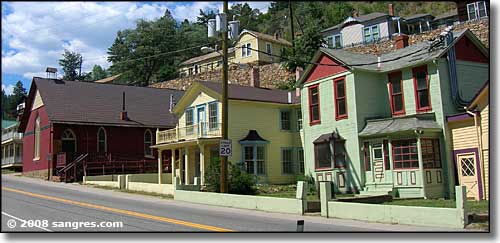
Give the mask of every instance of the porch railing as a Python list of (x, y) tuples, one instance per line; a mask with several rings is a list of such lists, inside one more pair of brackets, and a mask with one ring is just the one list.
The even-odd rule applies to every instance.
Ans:
[(18, 140), (22, 139), (22, 133), (12, 132), (7, 132), (9, 133), (2, 134), (2, 141), (5, 141), (11, 139)]
[(182, 141), (193, 140), (201, 138), (212, 138), (221, 136), (221, 123), (215, 123), (203, 122), (198, 124), (182, 127), (177, 127), (173, 129), (162, 131), (157, 132), (157, 139), (156, 144), (168, 143)]

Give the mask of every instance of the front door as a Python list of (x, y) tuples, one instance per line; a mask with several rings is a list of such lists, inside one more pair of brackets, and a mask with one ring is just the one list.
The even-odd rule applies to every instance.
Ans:
[(479, 188), (477, 174), (476, 157), (476, 153), (466, 153), (462, 154), (457, 154), (457, 168), (459, 168), (459, 172), (460, 184), (466, 186), (467, 192), (467, 198), (473, 198), (477, 200), (480, 200), (479, 193)]
[(373, 160), (372, 158), (373, 174), (374, 182), (382, 182), (384, 179), (385, 175), (384, 164), (383, 149), (382, 144), (374, 144), (372, 147), (372, 152)]
[(197, 120), (199, 135), (203, 136), (206, 134), (206, 130), (205, 115), (205, 107), (203, 106), (197, 108)]

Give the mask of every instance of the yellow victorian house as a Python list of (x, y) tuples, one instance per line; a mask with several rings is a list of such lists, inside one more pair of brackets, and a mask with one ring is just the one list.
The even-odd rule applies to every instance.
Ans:
[[(302, 123), (299, 99), (293, 92), (273, 89), (260, 88), (257, 79), (249, 86), (244, 86), (229, 84), (228, 89), (229, 96), (228, 107), (228, 137), (232, 142), (232, 155), (227, 159), (231, 163), (236, 163), (247, 172), (256, 176), (258, 183), (265, 184), (278, 184), (295, 183), (296, 175), (303, 172), (303, 155), (301, 133)], [(195, 82), (187, 90), (172, 110), (178, 117), (178, 123), (176, 128), (157, 132), (155, 148), (162, 154), (171, 154), (172, 158), (166, 158), (165, 161), (172, 161), (172, 182), (176, 176), (182, 185), (204, 184), (206, 171), (210, 161), (219, 157), (219, 142), (221, 138), (221, 96), (222, 88), (221, 83), (209, 82)]]
[[(228, 48), (229, 62), (235, 64), (246, 64), (250, 63), (263, 64), (276, 63), (281, 61), (277, 56), (281, 56), (284, 48), (293, 46), (290, 42), (282, 38), (276, 34), (274, 36), (254, 31), (246, 30), (242, 30), (234, 44), (234, 48)], [(222, 66), (221, 52), (215, 51), (207, 54), (191, 58), (183, 62), (179, 66), (179, 72), (181, 77), (193, 75), (203, 72), (220, 69)], [(259, 50), (258, 52), (253, 50)]]

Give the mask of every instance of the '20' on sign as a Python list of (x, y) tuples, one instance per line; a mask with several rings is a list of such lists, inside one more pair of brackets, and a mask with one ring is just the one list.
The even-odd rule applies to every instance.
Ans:
[(220, 156), (232, 156), (232, 144), (230, 139), (226, 140), (220, 140), (219, 153)]

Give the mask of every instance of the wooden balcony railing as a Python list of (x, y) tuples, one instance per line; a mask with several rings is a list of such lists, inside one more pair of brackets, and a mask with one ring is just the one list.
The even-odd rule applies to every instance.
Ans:
[(156, 137), (157, 139), (156, 144), (169, 143), (181, 141), (193, 140), (201, 138), (212, 138), (221, 136), (221, 123), (213, 123), (203, 122), (198, 124), (182, 127), (177, 127), (173, 129), (162, 131), (158, 131)]

